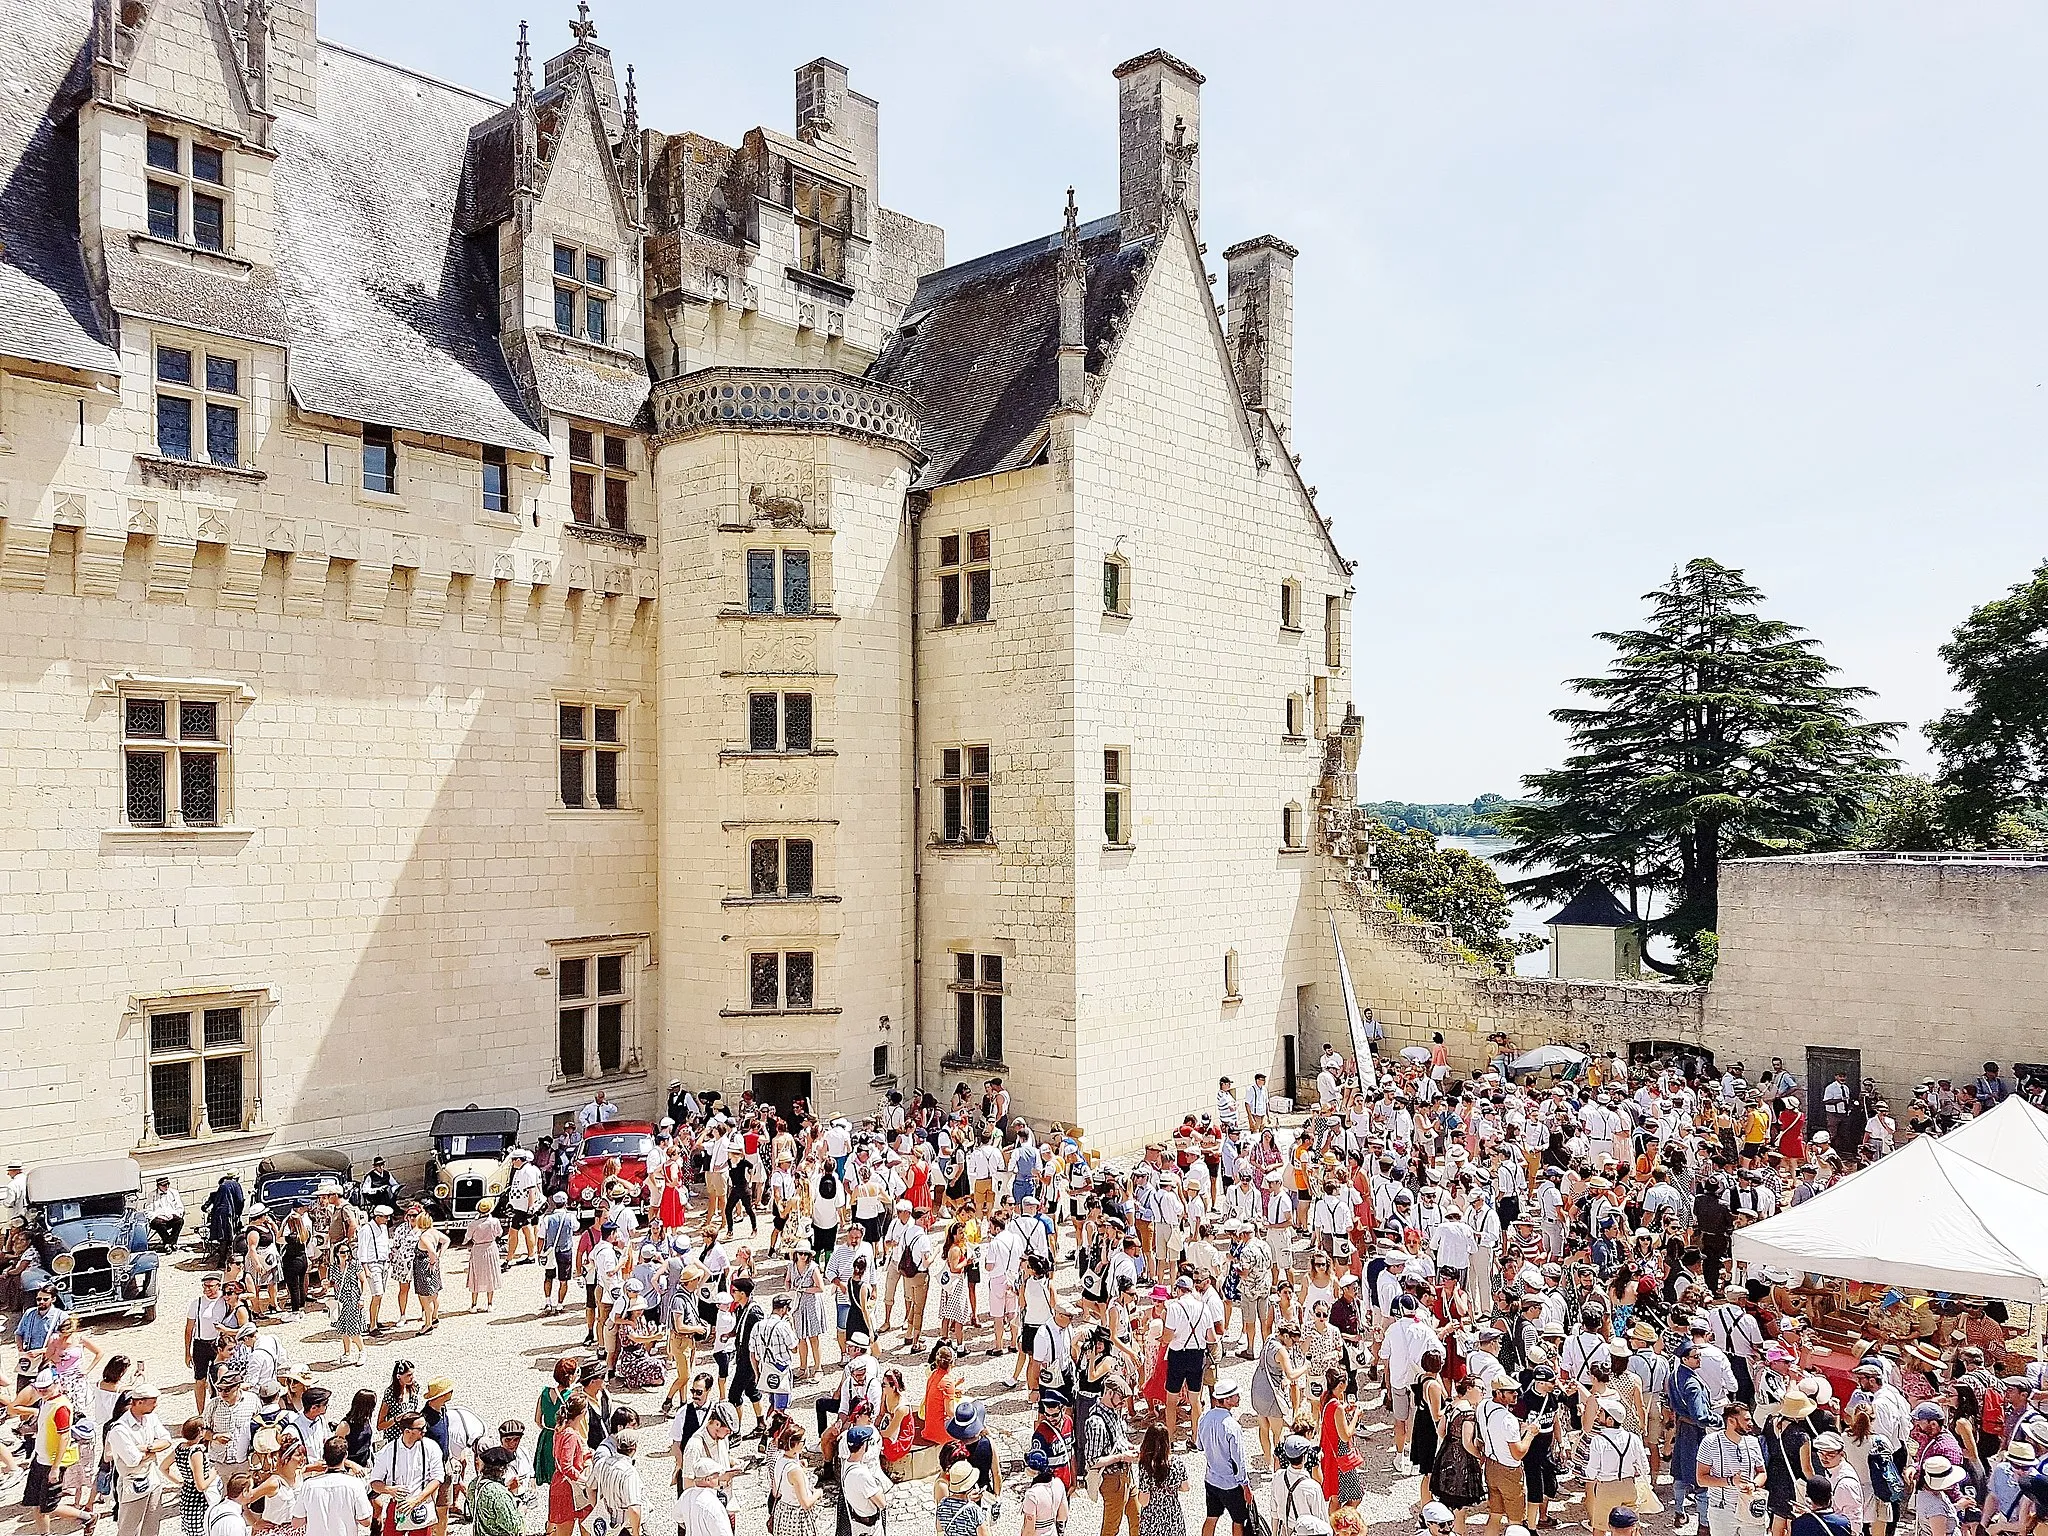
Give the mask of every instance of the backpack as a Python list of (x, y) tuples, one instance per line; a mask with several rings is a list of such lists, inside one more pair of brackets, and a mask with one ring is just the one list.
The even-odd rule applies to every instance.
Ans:
[(1873, 1449), (1867, 1456), (1867, 1470), (1872, 1498), (1878, 1503), (1896, 1505), (1902, 1502), (1906, 1492), (1902, 1476), (1890, 1452), (1882, 1449)]
[(1431, 1473), (1430, 1486), (1433, 1495), (1455, 1509), (1470, 1506), (1486, 1497), (1486, 1473), (1478, 1458), (1466, 1447), (1462, 1431), (1464, 1425), (1471, 1417), (1470, 1413), (1458, 1412), (1448, 1418)]

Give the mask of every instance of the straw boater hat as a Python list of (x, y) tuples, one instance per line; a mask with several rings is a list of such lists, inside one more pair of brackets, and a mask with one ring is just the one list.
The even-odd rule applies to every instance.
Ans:
[(1795, 1386), (1786, 1391), (1782, 1399), (1776, 1406), (1774, 1411), (1787, 1418), (1794, 1419), (1804, 1419), (1814, 1411), (1815, 1404), (1812, 1398)]
[(1920, 1478), (1923, 1487), (1934, 1491), (1945, 1491), (1963, 1481), (1966, 1475), (1965, 1471), (1953, 1463), (1948, 1457), (1936, 1454), (1928, 1457), (1921, 1464)]

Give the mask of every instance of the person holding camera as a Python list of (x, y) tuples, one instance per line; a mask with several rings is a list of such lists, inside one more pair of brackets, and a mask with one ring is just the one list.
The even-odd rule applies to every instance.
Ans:
[(1723, 1423), (1702, 1440), (1698, 1453), (1697, 1480), (1707, 1490), (1708, 1525), (1711, 1536), (1750, 1536), (1769, 1527), (1768, 1500), (1764, 1485), (1765, 1461), (1762, 1446), (1753, 1432), (1750, 1408), (1733, 1399), (1725, 1405)]

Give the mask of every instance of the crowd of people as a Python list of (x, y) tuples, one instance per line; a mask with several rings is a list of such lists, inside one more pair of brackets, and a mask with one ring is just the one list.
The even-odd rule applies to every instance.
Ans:
[[(573, 1136), (519, 1155), (501, 1209), (486, 1201), (461, 1235), (469, 1310), (491, 1310), (516, 1266), (539, 1269), (538, 1316), (581, 1312), (584, 1347), (558, 1358), (529, 1411), (489, 1426), (453, 1376), (423, 1380), (404, 1357), (344, 1399), (289, 1359), (275, 1320), (324, 1306), (346, 1370), (437, 1327), (451, 1242), (378, 1161), (357, 1205), (336, 1181), (297, 1211), (206, 1213), (214, 1262), (182, 1324), (194, 1412), (174, 1424), (136, 1362), (106, 1352), (42, 1292), (16, 1324), (18, 1454), (0, 1434), (0, 1473), (16, 1473), (39, 1532), (113, 1516), (121, 1536), (150, 1536), (170, 1517), (184, 1536), (444, 1532), (453, 1517), (489, 1536), (644, 1536), (643, 1435), (666, 1434), (681, 1536), (729, 1536), (735, 1511), (765, 1507), (773, 1536), (876, 1532), (900, 1483), (927, 1482), (938, 1536), (969, 1536), (1015, 1518), (1026, 1536), (1059, 1536), (1088, 1499), (1104, 1536), (1186, 1536), (1183, 1496), (1201, 1484), (1202, 1536), (1356, 1536), (1410, 1475), (1418, 1531), (1518, 1536), (1561, 1523), (1622, 1534), (1669, 1504), (1675, 1530), (1726, 1536), (1882, 1536), (1915, 1519), (1926, 1536), (2031, 1530), (2048, 1511), (2048, 1382), (1996, 1305), (1941, 1304), (1945, 1326), (1870, 1343), (1842, 1394), (1819, 1372), (1791, 1274), (1733, 1271), (1735, 1227), (1805, 1200), (1917, 1129), (1997, 1103), (2007, 1090), (1994, 1065), (1967, 1091), (1926, 1084), (1902, 1127), (1864, 1085), (1825, 1085), (1823, 1129), (1805, 1124), (1805, 1090), (1777, 1060), (1755, 1081), (1681, 1057), (1636, 1064), (1595, 1054), (1568, 1080), (1537, 1084), (1512, 1074), (1506, 1049), (1481, 1072), (1455, 1080), (1440, 1040), (1426, 1060), (1358, 1062), (1325, 1052), (1308, 1103), (1279, 1116), (1263, 1076), (1218, 1090), (1132, 1160), (1104, 1160), (1077, 1126), (1030, 1126), (997, 1080), (939, 1098), (894, 1095), (858, 1122), (672, 1091), (638, 1179), (613, 1164), (572, 1200)], [(980, 1398), (966, 1384), (972, 1358), (1002, 1360), (1003, 1378)], [(1029, 1435), (1000, 1436), (990, 1411), (1029, 1411)], [(601, 1094), (578, 1117), (586, 1131), (617, 1115)]]

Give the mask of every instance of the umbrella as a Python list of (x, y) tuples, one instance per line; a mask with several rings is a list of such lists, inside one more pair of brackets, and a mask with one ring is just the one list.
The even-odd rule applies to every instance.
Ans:
[(1546, 1045), (1534, 1049), (1514, 1059), (1508, 1068), (1511, 1074), (1533, 1074), (1550, 1068), (1571, 1067), (1583, 1064), (1587, 1058), (1583, 1052), (1561, 1045)]
[(1429, 1048), (1418, 1046), (1410, 1046), (1402, 1049), (1399, 1054), (1401, 1059), (1412, 1062), (1423, 1063), (1430, 1062), (1432, 1053)]

